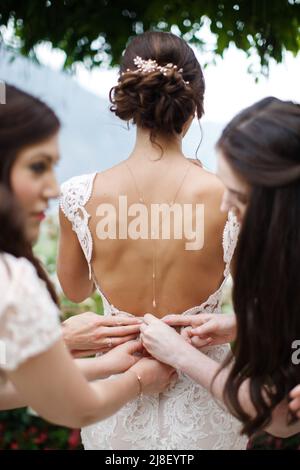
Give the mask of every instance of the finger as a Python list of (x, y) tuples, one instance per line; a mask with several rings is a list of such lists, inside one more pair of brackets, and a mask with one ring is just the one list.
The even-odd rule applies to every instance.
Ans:
[(217, 325), (212, 321), (203, 323), (202, 325), (192, 329), (191, 332), (192, 335), (202, 336), (206, 336), (210, 335), (216, 331)]
[(131, 340), (133, 341), (128, 341), (126, 345), (127, 347), (127, 351), (129, 354), (133, 354), (138, 352), (142, 352), (143, 348), (143, 345), (141, 341), (139, 340)]
[(205, 339), (202, 339), (196, 336), (197, 337), (192, 337), (191, 339), (191, 343), (194, 347), (199, 348), (203, 347), (207, 345), (207, 343)]
[(144, 323), (148, 324), (149, 325), (153, 323), (159, 322), (162, 320), (160, 320), (153, 315), (149, 313), (148, 313), (144, 315)]
[(181, 328), (181, 332), (185, 332), (186, 334), (190, 335), (190, 330), (191, 332), (192, 328), (191, 326), (186, 326), (188, 327), (183, 327)]
[(298, 398), (296, 397), (300, 396), (300, 385), (297, 385), (290, 393), (290, 397), (293, 398)]
[(191, 342), (190, 328), (188, 327), (183, 329), (182, 330), (180, 334), (181, 334), (181, 335), (186, 341)]
[[(139, 325), (119, 326), (103, 327), (99, 328), (99, 337), (106, 337), (104, 336), (115, 337), (126, 336), (131, 335), (135, 333), (137, 334), (139, 333), (141, 324), (137, 324)], [(97, 331), (96, 334), (97, 336)]]
[(130, 336), (120, 337), (111, 338), (111, 341), (112, 347), (116, 347), (117, 346), (125, 343), (132, 340), (136, 340), (137, 339), (137, 335), (128, 335)]
[(295, 411), (300, 411), (300, 398), (296, 398), (294, 399), (289, 403), (289, 407), (292, 411), (297, 412)]
[(180, 334), (181, 334), (181, 335), (185, 340), (189, 340), (190, 339), (190, 335), (189, 335), (187, 330), (185, 329), (183, 330), (182, 330)]
[(177, 374), (173, 374), (170, 378), (170, 385), (175, 385), (178, 379), (178, 375)]
[(103, 326), (123, 326), (139, 324), (143, 323), (143, 319), (138, 317), (131, 317), (123, 315), (120, 311), (121, 315), (117, 315), (103, 316)]
[(206, 338), (202, 338), (195, 336), (194, 335), (191, 339), (191, 344), (196, 347), (198, 348), (207, 346), (211, 344), (212, 344), (213, 340), (211, 337)]
[(191, 326), (192, 321), (192, 317), (187, 315), (188, 316), (183, 316), (176, 314), (171, 314), (173, 315), (168, 315), (162, 318), (162, 320), (170, 326)]

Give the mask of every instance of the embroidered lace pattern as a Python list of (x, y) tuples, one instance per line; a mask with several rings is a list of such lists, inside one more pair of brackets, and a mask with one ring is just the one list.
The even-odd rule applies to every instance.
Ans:
[(61, 334), (59, 319), (59, 312), (56, 306), (53, 302), (43, 281), (38, 277), (34, 268), (29, 261), (23, 258), (16, 258), (7, 254), (3, 254), (0, 258), (1, 286), (0, 287), (0, 338), (5, 347), (5, 361), (1, 366), (2, 370), (14, 370), (22, 363), (31, 357), (39, 354), (50, 348), (59, 338)]
[(72, 227), (77, 236), (88, 264), (89, 270), (89, 276), (91, 280), (91, 260), (93, 245), (91, 233), (88, 227), (88, 223), (90, 216), (85, 209), (85, 205), (90, 198), (92, 190), (94, 178), (96, 174), (84, 175), (70, 179), (62, 185), (61, 190), (62, 196), (60, 200), (60, 207), (67, 219), (72, 223)]
[[(241, 424), (225, 410), (221, 404), (215, 401), (207, 391), (184, 374), (180, 372), (178, 382), (166, 392), (157, 396), (143, 396), (127, 404), (116, 414), (105, 420), (82, 429), (82, 440), (86, 449), (187, 449), (245, 449), (247, 439), (239, 434)], [(86, 211), (84, 206), (90, 198), (95, 174), (73, 178), (63, 185), (60, 203), (61, 209), (71, 223), (87, 260), (90, 272), (103, 301), (105, 315), (111, 315), (118, 314), (119, 310), (109, 303), (108, 299), (104, 296), (93, 275), (91, 266), (92, 244), (92, 238), (88, 225), (89, 215)], [(234, 215), (230, 213), (224, 229), (223, 240), (224, 260), (225, 264), (224, 279), (219, 289), (215, 292), (202, 304), (186, 310), (181, 315), (205, 313), (220, 313), (223, 288), (230, 273), (230, 262), (238, 239), (239, 226)], [(229, 345), (208, 347), (201, 350), (220, 363), (230, 351)]]

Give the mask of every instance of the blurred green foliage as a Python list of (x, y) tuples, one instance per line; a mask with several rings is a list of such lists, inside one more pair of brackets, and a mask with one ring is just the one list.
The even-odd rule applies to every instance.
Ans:
[(42, 226), (39, 240), (34, 249), (35, 254), (40, 258), (54, 284), (59, 295), (61, 310), (64, 318), (68, 318), (69, 316), (87, 311), (92, 311), (99, 314), (103, 313), (102, 301), (100, 296), (96, 291), (93, 296), (78, 304), (71, 302), (64, 294), (61, 289), (56, 273), (56, 264), (59, 230), (57, 216), (52, 215), (48, 217)]
[(3, 0), (0, 6), (0, 25), (12, 25), (15, 30), (15, 39), (9, 45), (25, 54), (35, 58), (35, 46), (44, 41), (50, 41), (54, 47), (63, 50), (66, 54), (64, 67), (70, 68), (75, 62), (81, 62), (89, 68), (105, 63), (117, 64), (130, 37), (148, 30), (168, 31), (176, 24), (176, 32), (186, 40), (204, 50), (205, 45), (199, 34), (206, 18), (209, 18), (210, 29), (216, 36), (216, 43), (213, 50), (215, 56), (221, 56), (231, 43), (248, 54), (255, 50), (260, 58), (261, 72), (266, 74), (271, 59), (281, 63), (285, 49), (297, 55), (300, 45), (300, 0), (177, 0), (167, 1), (154, 0), (143, 2), (139, 0), (103, 0), (99, 1), (89, 0), (27, 0), (21, 2), (17, 0)]

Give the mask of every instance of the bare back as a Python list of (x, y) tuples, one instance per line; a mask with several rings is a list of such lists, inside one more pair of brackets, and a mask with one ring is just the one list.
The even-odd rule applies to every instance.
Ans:
[[(129, 236), (125, 239), (118, 239), (119, 230), (124, 221), (118, 212), (120, 200), (119, 195), (126, 196), (128, 206), (139, 202), (139, 195), (134, 181), (123, 163), (97, 175), (94, 180), (91, 196), (85, 207), (90, 216), (89, 225), (93, 241), (92, 264), (93, 274), (106, 298), (118, 309), (140, 316), (149, 311), (159, 317), (172, 313), (180, 313), (205, 301), (221, 284), (224, 268), (222, 238), (226, 217), (220, 211), (220, 206), (223, 188), (217, 177), (191, 162), (182, 161), (179, 165), (171, 169), (162, 181), (157, 173), (145, 175), (143, 167), (135, 167), (135, 179), (144, 190), (144, 194), (151, 194), (151, 201), (143, 201), (150, 212), (150, 203), (169, 203), (180, 186), (175, 203), (192, 205), (192, 217), (195, 224), (195, 204), (204, 206), (204, 219), (201, 226), (204, 237), (202, 248), (186, 250), (186, 243), (190, 241), (184, 236), (180, 239), (174, 239), (174, 225), (171, 224), (170, 239), (161, 239), (162, 231), (159, 239), (133, 239)], [(100, 239), (97, 233), (99, 229), (99, 206), (103, 204), (110, 204), (116, 208), (116, 239)], [(152, 299), (153, 293), (153, 255), (155, 249), (156, 275), (155, 285), (156, 297), (156, 308), (153, 307)], [(187, 163), (189, 166), (185, 180), (180, 187)], [(135, 218), (129, 216), (127, 221), (131, 221)]]

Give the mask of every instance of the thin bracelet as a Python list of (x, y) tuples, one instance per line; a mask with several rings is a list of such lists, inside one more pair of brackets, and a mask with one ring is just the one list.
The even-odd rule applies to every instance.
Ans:
[(132, 372), (134, 374), (138, 381), (139, 387), (139, 391), (138, 396), (141, 397), (142, 397), (143, 393), (142, 380), (141, 378), (135, 371), (130, 369), (129, 372)]

